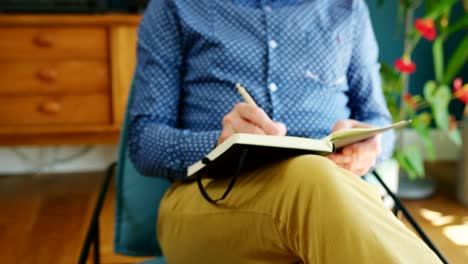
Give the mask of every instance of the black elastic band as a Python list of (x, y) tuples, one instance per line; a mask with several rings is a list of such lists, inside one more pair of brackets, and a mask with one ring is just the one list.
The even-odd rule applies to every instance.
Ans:
[(201, 181), (202, 177), (201, 173), (198, 174), (196, 178), (199, 189), (202, 195), (207, 201), (211, 203), (215, 203), (226, 198), (229, 193), (232, 189), (240, 173), (247, 155), (248, 149), (246, 148), (244, 149), (243, 149), (241, 153), (236, 171), (228, 187), (224, 193), (220, 198), (216, 199), (212, 199), (208, 194), (203, 186)]

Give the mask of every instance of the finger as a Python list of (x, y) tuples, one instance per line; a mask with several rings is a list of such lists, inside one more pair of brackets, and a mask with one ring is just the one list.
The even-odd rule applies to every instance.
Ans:
[(355, 143), (355, 144), (348, 146), (345, 147), (340, 150), (340, 152), (336, 152), (330, 155), (332, 158), (340, 162), (356, 162), (360, 160), (361, 159), (366, 159), (369, 157), (374, 157), (378, 156), (377, 147), (373, 147), (368, 145), (368, 144)]
[(376, 155), (380, 154), (381, 150), (380, 138), (379, 136), (375, 136), (366, 140), (352, 144), (352, 145), (347, 146), (342, 150), (344, 154), (348, 154), (349, 155), (361, 153), (371, 152), (376, 154)]
[(267, 133), (255, 124), (247, 121), (247, 120), (239, 118), (234, 118), (230, 124), (232, 129), (234, 133), (244, 133), (255, 134), (264, 135)]
[(240, 106), (238, 106), (239, 104), (234, 107), (234, 109), (229, 113), (223, 117), (222, 124), (223, 130), (228, 130), (226, 131), (232, 130), (232, 133), (244, 133), (263, 134), (267, 134), (259, 128), (259, 127), (245, 119), (241, 117), (239, 112)]
[(285, 124), (284, 124), (280, 122), (275, 122), (276, 125), (279, 131), (277, 135), (280, 136), (285, 136), (287, 132), (287, 128), (286, 128)]
[(237, 115), (235, 111), (231, 111), (230, 113), (223, 117), (222, 124), (222, 130), (217, 142), (217, 146), (218, 145), (225, 141), (229, 137), (236, 133), (247, 133), (260, 134), (264, 135), (265, 133), (261, 129), (254, 125), (250, 124), (246, 121), (240, 118), (238, 114)]
[(280, 132), (277, 126), (268, 116), (264, 111), (264, 110), (256, 106), (244, 103), (240, 103), (236, 105), (237, 109), (236, 109), (241, 118), (247, 120), (247, 121), (256, 125), (262, 129), (266, 134), (271, 135), (276, 135)]
[(376, 126), (372, 125), (365, 123), (360, 122), (356, 120), (351, 120), (352, 126), (354, 128), (373, 128)]
[(338, 164), (345, 164), (354, 162), (354, 158), (355, 159), (353, 155), (347, 155), (339, 153), (334, 153), (327, 156), (327, 157), (333, 161)]
[(343, 169), (350, 170), (350, 165), (346, 163), (347, 164), (339, 164), (337, 165), (343, 168)]
[(363, 176), (369, 172), (369, 171), (372, 167), (373, 166), (356, 167), (351, 165), (349, 169), (351, 171), (356, 174), (360, 176)]
[(366, 175), (368, 171), (369, 170), (363, 169), (360, 169), (356, 170), (351, 170), (355, 175), (356, 173), (356, 175), (361, 177)]
[(332, 154), (327, 156), (339, 166), (346, 169), (351, 171), (357, 174), (363, 174), (368, 172), (371, 167), (375, 165), (377, 155), (372, 152), (362, 152), (351, 155), (339, 154)]
[(376, 156), (369, 153), (367, 154), (361, 155), (357, 158), (355, 162), (351, 163), (350, 164), (350, 170), (357, 174), (362, 176), (366, 173), (375, 165), (376, 161)]
[(223, 128), (219, 137), (217, 141), (217, 146), (224, 142), (225, 140), (234, 134), (234, 132), (231, 127), (230, 124), (224, 124), (223, 122)]
[(352, 123), (350, 119), (345, 119), (347, 120), (341, 120), (336, 122), (332, 128), (331, 131), (333, 132), (345, 129), (350, 128), (352, 127)]
[(340, 130), (352, 128), (371, 128), (375, 127), (375, 126), (365, 123), (363, 123), (353, 119), (343, 119), (345, 120), (340, 120), (336, 122), (332, 128), (332, 132), (334, 132)]

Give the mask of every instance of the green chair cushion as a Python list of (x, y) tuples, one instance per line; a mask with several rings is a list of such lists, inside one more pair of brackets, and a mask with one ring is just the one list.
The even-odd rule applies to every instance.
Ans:
[[(115, 181), (116, 199), (115, 231), (114, 246), (114, 251), (121, 254), (133, 256), (159, 256), (162, 254), (156, 236), (157, 211), (161, 199), (165, 192), (171, 184), (167, 179), (156, 177), (149, 177), (143, 176), (136, 170), (129, 157), (127, 145), (127, 135), (129, 114), (127, 110), (121, 134), (120, 144)], [(129, 96), (129, 104), (132, 104), (133, 92), (133, 86)]]

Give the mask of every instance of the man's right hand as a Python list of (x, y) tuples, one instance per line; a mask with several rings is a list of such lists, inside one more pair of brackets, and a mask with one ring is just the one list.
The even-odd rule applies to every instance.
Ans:
[(234, 107), (223, 119), (222, 124), (222, 131), (217, 143), (219, 145), (232, 135), (236, 133), (245, 133), (267, 135), (283, 136), (286, 135), (286, 128), (284, 124), (279, 122), (275, 122), (268, 117), (264, 110), (257, 106), (245, 103), (237, 103)]

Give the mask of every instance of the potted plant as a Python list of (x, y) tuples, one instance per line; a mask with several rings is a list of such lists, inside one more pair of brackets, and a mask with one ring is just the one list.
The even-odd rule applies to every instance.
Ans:
[[(455, 118), (449, 111), (449, 106), (452, 101), (458, 100), (466, 104), (468, 100), (468, 87), (458, 75), (466, 63), (468, 55), (468, 35), (456, 43), (456, 48), (447, 55), (444, 49), (447, 40), (453, 35), (466, 30), (468, 23), (468, 16), (467, 12), (468, 0), (464, 0), (464, 13), (460, 18), (454, 19), (450, 17), (452, 11), (462, 1), (452, 0), (402, 0), (397, 1), (404, 27), (403, 50), (401, 57), (396, 58), (392, 66), (382, 63), (381, 73), (385, 98), (394, 121), (409, 119), (413, 120), (411, 127), (421, 140), (424, 146), (425, 157), (429, 160), (434, 160), (436, 156), (433, 143), (430, 136), (430, 131), (434, 128), (441, 131), (457, 146), (461, 146), (462, 142)], [(424, 159), (420, 146), (416, 144), (405, 144), (403, 139), (404, 131), (399, 131), (397, 135), (397, 145), (393, 156), (407, 177), (400, 177), (400, 181), (424, 179)], [(411, 55), (421, 41), (431, 41), (434, 78), (426, 80), (421, 94), (410, 94), (409, 79), (412, 74), (417, 74), (417, 65), (411, 60)], [(425, 15), (414, 19), (414, 10), (424, 4), (425, 10)], [(431, 194), (432, 190), (430, 188), (419, 195), (424, 196)], [(411, 198), (403, 194), (404, 198)], [(400, 195), (402, 185), (400, 183)], [(424, 187), (431, 187), (429, 184)]]

